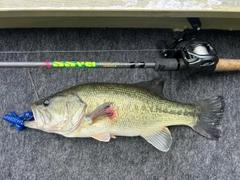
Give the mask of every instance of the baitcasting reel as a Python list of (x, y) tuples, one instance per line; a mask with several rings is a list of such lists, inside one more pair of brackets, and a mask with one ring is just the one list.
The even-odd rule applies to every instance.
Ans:
[(197, 70), (212, 71), (215, 69), (219, 59), (218, 58), (216, 50), (208, 43), (203, 41), (196, 41), (194, 37), (199, 31), (201, 28), (202, 23), (201, 22), (199, 18), (188, 18), (188, 22), (192, 25), (193, 31), (189, 33), (184, 33), (183, 35), (180, 39), (176, 39), (173, 43), (164, 50), (161, 54), (163, 58), (175, 58), (178, 62), (178, 67), (174, 70), (186, 69), (188, 68)]
[[(189, 23), (191, 24), (194, 30), (193, 32), (189, 33), (184, 33), (182, 37), (179, 39), (177, 39), (161, 53), (163, 59), (159, 60), (164, 62), (155, 62), (159, 65), (155, 67), (155, 70), (178, 70), (190, 68), (191, 69), (207, 71), (214, 71), (219, 60), (217, 54), (216, 50), (207, 42), (201, 41), (196, 41), (193, 37), (201, 28), (201, 23), (199, 19), (200, 18), (188, 18)], [(170, 60), (167, 63), (166, 59)], [(172, 59), (167, 59), (170, 58)], [(164, 63), (165, 65), (162, 64)]]
[(205, 42), (201, 42), (195, 41), (197, 42), (191, 42), (188, 44), (183, 48), (180, 51), (182, 55), (183, 60), (188, 67), (190, 68), (204, 70), (208, 68), (215, 67), (218, 62), (217, 52), (216, 51), (209, 43)]
[[(193, 32), (189, 33), (184, 33), (182, 37), (179, 39), (177, 39), (161, 53), (163, 59), (160, 60), (161, 61), (167, 61), (163, 58), (172, 58), (168, 60), (173, 61), (173, 62), (169, 63), (173, 66), (169, 68), (168, 69), (166, 65), (164, 69), (164, 67), (160, 65), (161, 63), (159, 62), (159, 67), (156, 67), (155, 70), (165, 70), (165, 68), (169, 70), (178, 70), (190, 68), (191, 69), (209, 71), (214, 71), (219, 60), (217, 54), (216, 50), (207, 42), (201, 41), (197, 41), (193, 38), (196, 33), (201, 29), (201, 23), (199, 18), (188, 18), (189, 23), (190, 23), (194, 30)], [(175, 63), (174, 61), (175, 58)], [(174, 67), (175, 69), (172, 68)]]
[(198, 70), (207, 71), (211, 72), (214, 71), (219, 60), (216, 50), (208, 43), (203, 41), (187, 40), (180, 40), (178, 41), (173, 44), (168, 48), (161, 53), (162, 57), (162, 58), (157, 61), (156, 62), (155, 70), (157, 71), (176, 70), (191, 69)]
[(175, 58), (178, 62), (178, 66), (177, 70), (190, 68), (191, 69), (201, 70), (208, 71), (212, 71), (215, 69), (219, 59), (218, 58), (216, 50), (208, 43), (203, 41), (197, 41), (193, 40), (185, 41), (182, 40), (176, 44), (172, 45), (170, 49), (165, 50), (162, 54), (164, 58)]

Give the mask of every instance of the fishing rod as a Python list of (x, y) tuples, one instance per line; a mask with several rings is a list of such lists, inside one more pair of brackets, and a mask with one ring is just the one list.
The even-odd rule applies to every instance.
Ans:
[(181, 38), (177, 39), (171, 44), (167, 47), (165, 46), (162, 53), (160, 58), (155, 61), (151, 62), (106, 62), (84, 61), (64, 61), (42, 62), (0, 62), (0, 68), (152, 68), (157, 71), (173, 71), (189, 69), (193, 69), (197, 71), (213, 72), (228, 71), (240, 71), (240, 60), (228, 59), (218, 59), (217, 52), (208, 42), (195, 40), (194, 35), (200, 31), (201, 27), (201, 22), (199, 18), (187, 18), (192, 27), (193, 31), (189, 33), (184, 33)]
[(152, 68), (157, 71), (172, 71), (188, 69), (192, 69), (196, 70), (213, 72), (224, 71), (233, 71), (240, 70), (240, 60), (226, 59), (220, 59), (218, 58), (216, 50), (207, 42), (202, 41), (179, 39), (168, 47), (160, 54), (163, 56), (154, 62), (105, 62), (83, 61), (64, 61), (42, 62), (0, 62), (0, 68)]

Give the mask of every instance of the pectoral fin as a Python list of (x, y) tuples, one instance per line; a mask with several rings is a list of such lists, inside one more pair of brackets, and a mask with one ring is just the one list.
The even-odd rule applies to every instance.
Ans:
[(95, 139), (96, 139), (96, 140), (105, 142), (109, 142), (111, 137), (110, 133), (106, 132), (104, 132), (102, 133), (96, 134), (91, 137)]
[(152, 144), (154, 147), (161, 151), (166, 152), (170, 149), (172, 142), (172, 137), (170, 132), (168, 128), (166, 127), (163, 128), (158, 132), (154, 134), (147, 136), (142, 136), (144, 139), (148, 141), (148, 143)]
[(116, 116), (114, 109), (113, 109), (110, 107), (112, 103), (108, 102), (105, 103), (99, 106), (92, 112), (87, 116), (93, 120), (96, 119), (100, 117), (106, 116), (110, 118), (111, 119), (115, 118), (115, 114)]

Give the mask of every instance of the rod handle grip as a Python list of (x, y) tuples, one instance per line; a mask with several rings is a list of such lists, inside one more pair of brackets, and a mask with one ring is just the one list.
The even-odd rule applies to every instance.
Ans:
[(214, 72), (229, 71), (240, 71), (240, 59), (219, 59), (219, 60), (214, 71)]

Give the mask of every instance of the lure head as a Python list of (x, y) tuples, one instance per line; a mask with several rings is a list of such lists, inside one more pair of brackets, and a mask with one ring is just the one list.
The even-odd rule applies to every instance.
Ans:
[(66, 135), (76, 129), (84, 118), (86, 114), (86, 105), (76, 93), (72, 93), (68, 94), (64, 93), (61, 92), (41, 100), (31, 105), (31, 108), (33, 112), (35, 120), (30, 122), (25, 122), (24, 126), (28, 127), (41, 130), (48, 132), (53, 132), (59, 134)]

